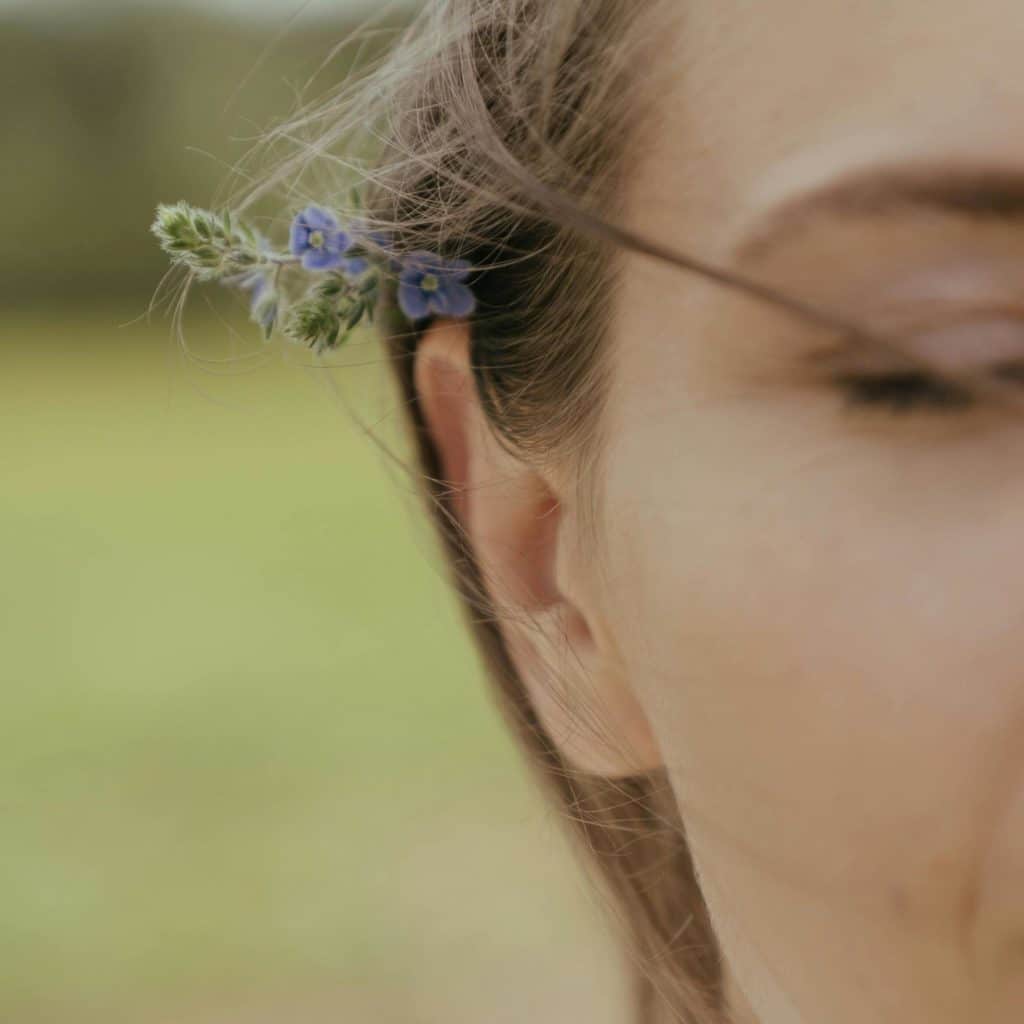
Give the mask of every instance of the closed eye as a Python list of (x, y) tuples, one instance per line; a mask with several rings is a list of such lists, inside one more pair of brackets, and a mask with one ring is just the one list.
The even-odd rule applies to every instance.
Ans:
[(968, 389), (951, 381), (932, 376), (921, 370), (904, 370), (896, 372), (868, 374), (846, 372), (834, 375), (834, 382), (850, 405), (879, 408), (901, 413), (922, 409), (945, 412), (958, 411), (975, 404), (976, 399)]
[(899, 346), (902, 353), (853, 342), (849, 339), (837, 349), (819, 351), (812, 356), (834, 385), (846, 397), (848, 405), (905, 413), (916, 410), (945, 412), (962, 411), (978, 405), (993, 392), (987, 383), (1024, 385), (1024, 318), (1018, 316), (1012, 319), (974, 318), (964, 322), (952, 319), (932, 330), (914, 332), (904, 337)]

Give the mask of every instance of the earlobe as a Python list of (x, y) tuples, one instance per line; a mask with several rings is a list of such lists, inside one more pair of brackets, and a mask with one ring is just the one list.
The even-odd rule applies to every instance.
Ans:
[(477, 395), (470, 362), (468, 325), (462, 321), (440, 321), (429, 329), (419, 343), (414, 373), (417, 395), (451, 495), (451, 508), (465, 531), (497, 615), (505, 642), (542, 723), (570, 763), (579, 770), (606, 775), (624, 775), (654, 768), (662, 763), (651, 729), (610, 643), (604, 641), (586, 597), (588, 582), (571, 545), (572, 519), (557, 481), (516, 456), (500, 443), (487, 421)]

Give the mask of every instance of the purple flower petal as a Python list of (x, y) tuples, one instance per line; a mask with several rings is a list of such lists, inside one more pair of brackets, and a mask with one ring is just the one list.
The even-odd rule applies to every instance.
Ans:
[(338, 221), (329, 211), (311, 204), (300, 216), (306, 225), (312, 230), (335, 231), (338, 227)]
[(476, 300), (470, 288), (466, 285), (458, 281), (449, 281), (438, 294), (443, 294), (447, 301), (448, 309), (446, 315), (454, 317), (467, 317), (475, 310)]
[(406, 265), (402, 267), (399, 277), (399, 283), (410, 285), (419, 288), (426, 271), (415, 265)]
[(444, 281), (439, 289), (427, 295), (427, 301), (432, 311), (442, 316), (457, 317), (463, 317), (469, 314), (475, 306), (475, 300), (469, 288), (458, 282)]
[(409, 319), (414, 320), (425, 317), (428, 313), (428, 300), (422, 290), (414, 284), (403, 281), (398, 287), (398, 302), (402, 311)]
[(300, 218), (296, 218), (292, 223), (290, 233), (290, 250), (292, 254), (298, 256), (302, 254), (308, 246), (309, 235), (310, 233), (309, 228), (302, 222)]
[(320, 249), (310, 247), (304, 251), (302, 258), (302, 264), (306, 269), (315, 270), (325, 270), (339, 266), (343, 262), (343, 258), (338, 251), (326, 246)]

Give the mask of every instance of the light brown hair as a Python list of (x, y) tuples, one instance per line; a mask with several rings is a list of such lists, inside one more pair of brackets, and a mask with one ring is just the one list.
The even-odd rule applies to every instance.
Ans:
[[(671, 36), (658, 21), (686, 6), (653, 0), (428, 0), (425, 9), (367, 76), (358, 76), (266, 137), (296, 149), (242, 201), (243, 208), (279, 185), (294, 195), (306, 174), (320, 179), (304, 189), (307, 197), (344, 211), (344, 183), (364, 182), (372, 226), (392, 232), (398, 250), (424, 249), (472, 262), (479, 308), (471, 323), (471, 362), (478, 396), (494, 434), (525, 462), (556, 461), (571, 468), (583, 517), (584, 539), (598, 559), (602, 535), (600, 489), (610, 321), (622, 251), (645, 253), (828, 325), (850, 338), (869, 338), (927, 371), (929, 380), (964, 382), (976, 393), (1021, 405), (1009, 389), (1019, 366), (1003, 380), (989, 380), (979, 371), (942, 369), (898, 343), (723, 268), (714, 267), (622, 228), (622, 205), (636, 157), (645, 153), (658, 97), (659, 46)], [(493, 601), (470, 542), (453, 513), (452, 492), (416, 393), (412, 363), (424, 334), (398, 315), (393, 284), (384, 294), (384, 340), (415, 449), (415, 475), (446, 554), (451, 578), (503, 709), (540, 779), (563, 808), (623, 925), (633, 972), (636, 1024), (723, 1024), (731, 1018), (724, 994), (722, 958), (688, 847), (684, 816), (663, 770), (615, 780), (574, 770), (544, 727), (509, 654)], [(581, 700), (570, 709), (585, 729), (595, 722)]]
[[(242, 209), (274, 187), (297, 191), (300, 178), (311, 175), (318, 181), (305, 191), (337, 209), (344, 209), (344, 182), (362, 182), (372, 227), (391, 231), (396, 249), (427, 250), (472, 261), (478, 308), (471, 325), (471, 361), (480, 401), (497, 436), (524, 460), (557, 459), (571, 465), (596, 551), (600, 535), (600, 507), (592, 500), (601, 469), (601, 415), (607, 382), (607, 328), (615, 292), (615, 240), (579, 230), (550, 197), (570, 196), (575, 208), (616, 217), (631, 148), (641, 145), (654, 90), (640, 70), (652, 67), (659, 3), (624, 0), (432, 0), (375, 66), (267, 136), (295, 148), (241, 203)], [(626, 936), (638, 1024), (667, 1021), (724, 1022), (719, 953), (695, 873), (677, 804), (664, 771), (613, 780), (572, 769), (542, 726), (514, 666), (471, 545), (452, 512), (450, 491), (415, 392), (412, 363), (423, 330), (412, 330), (396, 311), (393, 290), (384, 295), (384, 339), (411, 430), (426, 507), (436, 526), (472, 633), (507, 718), (536, 770), (582, 841), (580, 849), (596, 870)]]

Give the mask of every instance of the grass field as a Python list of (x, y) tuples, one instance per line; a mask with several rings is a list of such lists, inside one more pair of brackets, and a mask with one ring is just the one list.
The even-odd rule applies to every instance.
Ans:
[[(0, 331), (0, 497), (2, 713), (0, 717), (0, 1020), (14, 1024), (190, 1024), (279, 1022), (377, 1024), (617, 1021), (619, 986), (591, 898), (570, 860), (557, 816), (535, 797), (481, 683), (479, 670), (408, 489), (352, 426), (325, 383), (333, 379), (364, 416), (390, 423), (394, 414), (370, 345), (354, 345), (343, 370), (312, 369), (306, 352), (273, 350), (236, 364), (184, 362), (164, 321), (123, 326), (138, 310), (6, 315)], [(259, 353), (259, 342), (236, 343), (218, 320), (191, 322), (188, 342), (199, 358), (221, 360), (236, 347)]]

